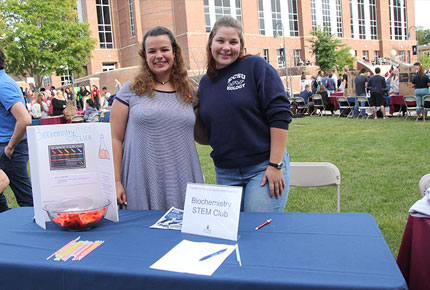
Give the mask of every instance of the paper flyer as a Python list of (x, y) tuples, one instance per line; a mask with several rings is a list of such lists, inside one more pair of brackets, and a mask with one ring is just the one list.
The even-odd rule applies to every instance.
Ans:
[(181, 230), (182, 226), (183, 214), (183, 210), (178, 209), (174, 207), (172, 207), (153, 225), (149, 228), (164, 229)]

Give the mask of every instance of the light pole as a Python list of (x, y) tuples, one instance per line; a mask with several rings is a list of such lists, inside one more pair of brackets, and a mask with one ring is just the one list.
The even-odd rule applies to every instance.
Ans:
[[(285, 38), (284, 27), (282, 23), (282, 21), (278, 21), (277, 23), (276, 21), (275, 28), (274, 26), (276, 32), (274, 37), (277, 38), (279, 37), (278, 31), (277, 29), (278, 25), (281, 25), (283, 40), (283, 47), (284, 61), (284, 65), (286, 81), (286, 88), (287, 92), (289, 90), (288, 73), (287, 61), (286, 48), (286, 42)], [(292, 96), (292, 90), (290, 93), (290, 96)]]
[[(408, 36), (407, 34), (408, 41), (412, 36), (410, 32), (412, 28), (414, 28), (416, 33), (417, 33), (417, 27), (415, 26), (410, 26), (408, 29)], [(419, 54), (419, 44), (417, 40), (417, 61), (419, 62), (420, 57)]]

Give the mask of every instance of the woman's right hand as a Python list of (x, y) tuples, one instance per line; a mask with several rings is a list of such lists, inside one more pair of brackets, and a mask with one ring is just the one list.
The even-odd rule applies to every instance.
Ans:
[(120, 206), (121, 205), (127, 202), (127, 199), (125, 190), (121, 182), (120, 181), (116, 181), (115, 183), (117, 196), (117, 202)]

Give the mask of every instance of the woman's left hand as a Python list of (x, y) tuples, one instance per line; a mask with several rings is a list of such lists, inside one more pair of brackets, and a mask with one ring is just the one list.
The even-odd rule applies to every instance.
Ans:
[(268, 181), (269, 183), (270, 197), (272, 197), (275, 195), (276, 198), (279, 198), (282, 194), (283, 190), (285, 187), (285, 183), (282, 169), (277, 169), (271, 166), (268, 166), (263, 177), (262, 181), (261, 186), (264, 186)]

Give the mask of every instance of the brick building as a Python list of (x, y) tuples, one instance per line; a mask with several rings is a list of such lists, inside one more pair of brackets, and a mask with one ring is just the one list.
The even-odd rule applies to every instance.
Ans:
[[(416, 56), (412, 54), (412, 45), (416, 44), (415, 37), (414, 0), (409, 0), (126, 0), (77, 0), (77, 9), (80, 20), (89, 22), (93, 37), (99, 41), (86, 67), (87, 77), (75, 78), (78, 83), (96, 84), (100, 87), (105, 86), (112, 91), (115, 77), (122, 82), (133, 79), (140, 61), (138, 53), (145, 31), (157, 25), (165, 26), (172, 30), (181, 45), (190, 74), (200, 74), (204, 72), (205, 56), (205, 48), (209, 31), (218, 17), (231, 14), (243, 23), (246, 52), (252, 54), (259, 54), (267, 60), (284, 75), (284, 56), (283, 49), (285, 40), (287, 66), (290, 74), (300, 74), (299, 63), (309, 61), (314, 65), (314, 58), (310, 51), (311, 30), (317, 26), (326, 27), (345, 44), (349, 46), (358, 59), (372, 60), (378, 58), (389, 58), (395, 54), (407, 62), (416, 62)], [(51, 77), (51, 84), (59, 86), (71, 77), (70, 76)], [(311, 66), (302, 67), (313, 74), (317, 68)]]

